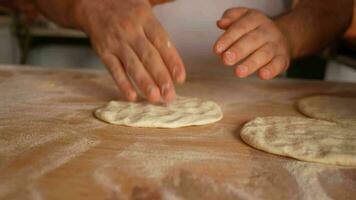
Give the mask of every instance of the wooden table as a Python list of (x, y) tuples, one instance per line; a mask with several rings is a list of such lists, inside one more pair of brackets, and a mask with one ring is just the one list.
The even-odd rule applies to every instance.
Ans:
[(224, 117), (220, 122), (204, 126), (173, 129), (156, 129), (134, 128), (111, 125), (98, 120), (93, 115), (93, 111), (113, 99), (120, 99), (120, 96), (107, 72), (59, 70), (55, 71), (46, 69), (28, 67), (0, 66), (0, 199), (180, 199), (173, 196), (189, 199), (354, 199), (356, 195), (356, 169), (298, 161), (293, 159), (273, 155), (256, 150), (243, 143), (239, 137), (240, 128), (246, 121), (258, 116), (302, 116), (296, 109), (295, 104), (298, 98), (315, 94), (327, 94), (356, 95), (356, 84), (318, 82), (314, 81), (285, 80), (265, 81), (224, 77), (214, 73), (190, 74), (187, 83), (177, 88), (181, 96), (192, 96), (216, 101), (223, 109)]

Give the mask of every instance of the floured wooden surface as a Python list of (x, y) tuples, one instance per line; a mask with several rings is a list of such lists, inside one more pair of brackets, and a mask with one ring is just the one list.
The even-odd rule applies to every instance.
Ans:
[(192, 127), (168, 130), (121, 127), (104, 123), (93, 117), (93, 111), (107, 102), (120, 97), (109, 76), (102, 72), (54, 71), (39, 69), (6, 67), (2, 66), (0, 72), (0, 199), (180, 199), (196, 199), (200, 197), (207, 199), (350, 199), (356, 195), (356, 169), (302, 162), (272, 155), (253, 149), (242, 142), (239, 137), (240, 129), (245, 122), (256, 117), (283, 115), (302, 116), (297, 111), (295, 103), (299, 98), (316, 94), (339, 94), (356, 95), (356, 85), (315, 82), (289, 81), (268, 81), (242, 80), (218, 77), (213, 75), (190, 75), (186, 84), (178, 88), (179, 95), (211, 99), (220, 105), (224, 113), (224, 118), (215, 124), (199, 127)]

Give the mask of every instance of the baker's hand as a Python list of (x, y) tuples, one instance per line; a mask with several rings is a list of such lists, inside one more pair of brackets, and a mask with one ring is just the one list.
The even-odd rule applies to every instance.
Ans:
[(111, 73), (116, 83), (129, 102), (137, 99), (137, 92), (134, 88), (134, 83), (150, 102), (157, 102), (162, 99), (165, 102), (171, 102), (175, 97), (175, 93), (174, 82), (181, 83), (185, 81), (185, 71), (183, 63), (176, 49), (170, 41), (169, 37), (153, 14), (149, 0), (92, 0), (88, 1), (82, 1), (81, 5), (76, 7), (79, 13), (78, 20), (81, 27), (89, 36), (93, 46), (100, 57)]
[(241, 77), (246, 77), (257, 71), (260, 78), (265, 80), (273, 78), (287, 69), (289, 65), (291, 54), (289, 45), (287, 39), (275, 23), (269, 18), (262, 13), (256, 10), (245, 8), (233, 8), (226, 11), (223, 16), (217, 23), (218, 27), (224, 30), (226, 30), (216, 43), (213, 50), (219, 55), (220, 55), (225, 65), (236, 65), (235, 72), (236, 76)]

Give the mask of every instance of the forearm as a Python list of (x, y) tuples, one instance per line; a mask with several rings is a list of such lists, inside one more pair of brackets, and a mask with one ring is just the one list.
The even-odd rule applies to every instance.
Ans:
[(301, 0), (294, 8), (291, 12), (276, 19), (275, 21), (277, 25), (285, 35), (291, 48), (291, 54), (292, 58), (296, 58), (315, 53), (326, 47), (331, 42), (338, 38), (340, 34), (345, 31), (352, 19), (353, 0)]
[(78, 27), (77, 16), (77, 5), (82, 1), (80, 0), (33, 0), (33, 1), (36, 6), (41, 12), (43, 14), (50, 19), (58, 24), (66, 27), (75, 28), (80, 28)]
[[(86, 20), (80, 19), (84, 16), (80, 16), (81, 10), (85, 5), (79, 5), (81, 4), (86, 3), (81, 0), (33, 0), (36, 5), (42, 13), (55, 22), (63, 26), (74, 28), (77, 28), (82, 29), (80, 20), (84, 21)], [(152, 5), (155, 5), (171, 1), (174, 1), (172, 0), (136, 0), (139, 1), (146, 1)], [(97, 3), (105, 3), (101, 1), (100, 1)]]

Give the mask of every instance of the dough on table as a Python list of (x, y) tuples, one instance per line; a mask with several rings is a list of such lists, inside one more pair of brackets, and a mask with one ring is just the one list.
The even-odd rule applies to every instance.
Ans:
[(306, 115), (318, 119), (322, 119), (337, 122), (346, 125), (352, 125), (356, 126), (356, 98), (341, 97), (333, 96), (319, 95), (321, 96), (313, 96), (304, 98), (298, 101), (298, 107), (301, 112)]
[(300, 160), (348, 166), (356, 166), (356, 131), (355, 127), (349, 126), (342, 126), (338, 123), (315, 119), (300, 117), (264, 117), (262, 118), (257, 118), (245, 124), (241, 131), (240, 136), (246, 143), (258, 149), (271, 153), (295, 158)]
[(110, 101), (108, 105), (102, 108), (97, 109), (95, 112), (96, 117), (104, 121), (112, 124), (123, 125), (134, 127), (174, 128), (197, 125), (202, 125), (216, 122), (222, 119), (223, 115), (219, 106), (215, 103), (211, 101), (205, 101), (195, 98), (177, 97), (176, 100), (168, 105), (156, 105), (143, 102)]

